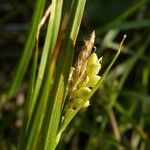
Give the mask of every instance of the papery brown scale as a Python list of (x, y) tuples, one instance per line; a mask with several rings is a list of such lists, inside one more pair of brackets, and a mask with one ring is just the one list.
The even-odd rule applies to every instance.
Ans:
[(69, 93), (70, 93), (76, 89), (78, 85), (81, 81), (85, 74), (86, 67), (87, 65), (88, 59), (90, 55), (91, 54), (95, 39), (95, 31), (93, 31), (84, 41), (84, 46), (82, 47), (75, 65), (75, 69), (73, 73), (72, 78), (69, 84)]

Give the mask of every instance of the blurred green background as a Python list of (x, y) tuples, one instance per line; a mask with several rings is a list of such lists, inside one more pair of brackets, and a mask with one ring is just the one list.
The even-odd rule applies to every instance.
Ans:
[[(89, 34), (92, 30), (96, 30), (96, 38), (95, 45), (97, 48), (96, 52), (99, 57), (103, 55), (103, 64), (100, 74), (102, 74), (114, 55), (124, 34), (127, 34), (127, 38), (124, 45), (121, 55), (111, 70), (104, 84), (94, 95), (91, 100), (91, 104), (86, 110), (82, 110), (73, 120), (65, 133), (63, 134), (62, 139), (57, 148), (59, 150), (116, 150), (128, 149), (139, 150), (150, 150), (150, 43), (150, 0), (87, 0), (85, 11), (76, 46), (76, 54), (82, 45), (84, 37)], [(2, 94), (8, 86), (22, 53), (22, 52), (31, 23), (31, 19), (35, 5), (35, 0), (20, 0), (0, 0), (0, 94)], [(4, 101), (2, 96), (0, 100), (0, 150), (16, 150), (23, 119), (23, 106), (26, 96), (30, 71), (30, 66), (16, 96), (9, 101)], [(41, 32), (40, 46), (42, 46), (44, 34), (46, 29), (46, 24)], [(65, 0), (66, 4), (63, 8), (67, 10), (71, 0)], [(47, 1), (47, 8), (50, 1)]]

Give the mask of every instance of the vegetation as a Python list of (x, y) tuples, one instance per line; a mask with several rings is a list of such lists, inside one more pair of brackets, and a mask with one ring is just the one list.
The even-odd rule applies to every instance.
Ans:
[(112, 5), (112, 1), (70, 0), (66, 1), (60, 0), (54, 0), (50, 1), (42, 0), (20, 2), (16, 1), (9, 1), (0, 3), (2, 17), (0, 19), (0, 43), (1, 51), (0, 58), (1, 62), (0, 81), (0, 149), (38, 150), (52, 150), (57, 149), (63, 150), (68, 149), (72, 150), (77, 149), (94, 150), (107, 149), (105, 150), (116, 149), (120, 150), (127, 149), (135, 149), (145, 150), (150, 148), (149, 140), (150, 113), (149, 108), (150, 104), (149, 85), (150, 70), (149, 49), (150, 38), (149, 34), (150, 30), (150, 21), (149, 0), (127, 1), (123, 0), (121, 1), (115, 0)]

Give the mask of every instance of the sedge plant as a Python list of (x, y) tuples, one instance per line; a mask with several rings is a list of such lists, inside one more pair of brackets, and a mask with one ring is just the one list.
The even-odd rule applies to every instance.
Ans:
[[(97, 58), (96, 52), (91, 52), (94, 46), (95, 36), (95, 30), (88, 36), (84, 40), (84, 44), (81, 49), (79, 55), (78, 59), (76, 61), (75, 65), (72, 65), (76, 41), (80, 26), (85, 6), (86, 0), (73, 0), (71, 4), (69, 12), (62, 12), (62, 9), (65, 2), (62, 0), (52, 0), (52, 1), (42, 20), (37, 24), (39, 25), (35, 27), (36, 31), (34, 37), (36, 40), (35, 44), (35, 48), (31, 47), (33, 50), (33, 62), (31, 74), (31, 78), (25, 105), (24, 121), (21, 133), (20, 138), (18, 149), (23, 150), (35, 150), (39, 149), (46, 150), (54, 150), (59, 142), (61, 136), (63, 132), (67, 127), (70, 122), (80, 109), (88, 107), (91, 97), (94, 93), (100, 86), (120, 53), (123, 42), (126, 36), (124, 36), (119, 48), (116, 54), (111, 62), (104, 72), (100, 77), (98, 74), (101, 68), (102, 62), (102, 58)], [(40, 30), (46, 19), (48, 19), (48, 24), (43, 47), (41, 57), (38, 57), (39, 48), (38, 44), (40, 32)]]

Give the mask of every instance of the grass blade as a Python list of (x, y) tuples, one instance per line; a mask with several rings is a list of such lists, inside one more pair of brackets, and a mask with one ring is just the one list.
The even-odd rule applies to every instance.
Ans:
[[(63, 103), (66, 91), (67, 84), (71, 66), (72, 65), (73, 51), (74, 44), (76, 40), (80, 25), (84, 8), (85, 4), (85, 0), (83, 1), (79, 1), (74, 0), (72, 4), (71, 12), (68, 23), (68, 27), (66, 32), (64, 41), (62, 47), (61, 53), (59, 58), (58, 63), (56, 70), (56, 74), (57, 73), (55, 78), (53, 88), (51, 92), (52, 94), (50, 97), (51, 102), (49, 101), (48, 105), (50, 106), (51, 103), (52, 109), (48, 109), (46, 114), (47, 114), (44, 127), (45, 133), (44, 137), (46, 137), (45, 149), (47, 150), (48, 149), (53, 150), (55, 147), (57, 142), (53, 140), (56, 139), (57, 130), (60, 121), (60, 117)], [(59, 93), (59, 88), (58, 86), (62, 84), (64, 84), (63, 95), (61, 103), (58, 103), (57, 96), (58, 91)], [(61, 77), (63, 73), (64, 78), (64, 82)], [(56, 114), (56, 108), (60, 109), (59, 110), (58, 112), (58, 109)]]
[(36, 34), (38, 26), (42, 16), (45, 4), (45, 0), (37, 0), (36, 3), (36, 5), (35, 10), (33, 15), (31, 28), (28, 36), (27, 41), (25, 45), (21, 59), (18, 65), (17, 70), (14, 76), (14, 78), (12, 78), (12, 82), (8, 91), (7, 96), (6, 94), (7, 98), (7, 99), (11, 99), (15, 94), (20, 85), (25, 74), (31, 58), (36, 39)]
[[(31, 148), (32, 150), (36, 149), (37, 143), (39, 139), (40, 130), (41, 130), (42, 123), (45, 113), (45, 109), (47, 100), (49, 93), (49, 89), (51, 85), (50, 82), (45, 80), (45, 84), (42, 90), (43, 91), (40, 91), (41, 86), (43, 80), (46, 63), (49, 63), (49, 59), (47, 58), (51, 57), (51, 55), (54, 49), (56, 42), (59, 28), (61, 15), (62, 4), (62, 0), (53, 0), (51, 6), (51, 15), (49, 20), (48, 29), (46, 36), (45, 42), (42, 55), (38, 73), (37, 80), (35, 87), (34, 95), (32, 100), (34, 104), (32, 109), (31, 116), (29, 119), (29, 123), (28, 130), (27, 132), (25, 141), (26, 145), (24, 145), (25, 148), (30, 150)], [(40, 92), (41, 92), (41, 99), (39, 96), (39, 99), (38, 97), (39, 93)], [(37, 97), (38, 98), (38, 101), (37, 102)]]

